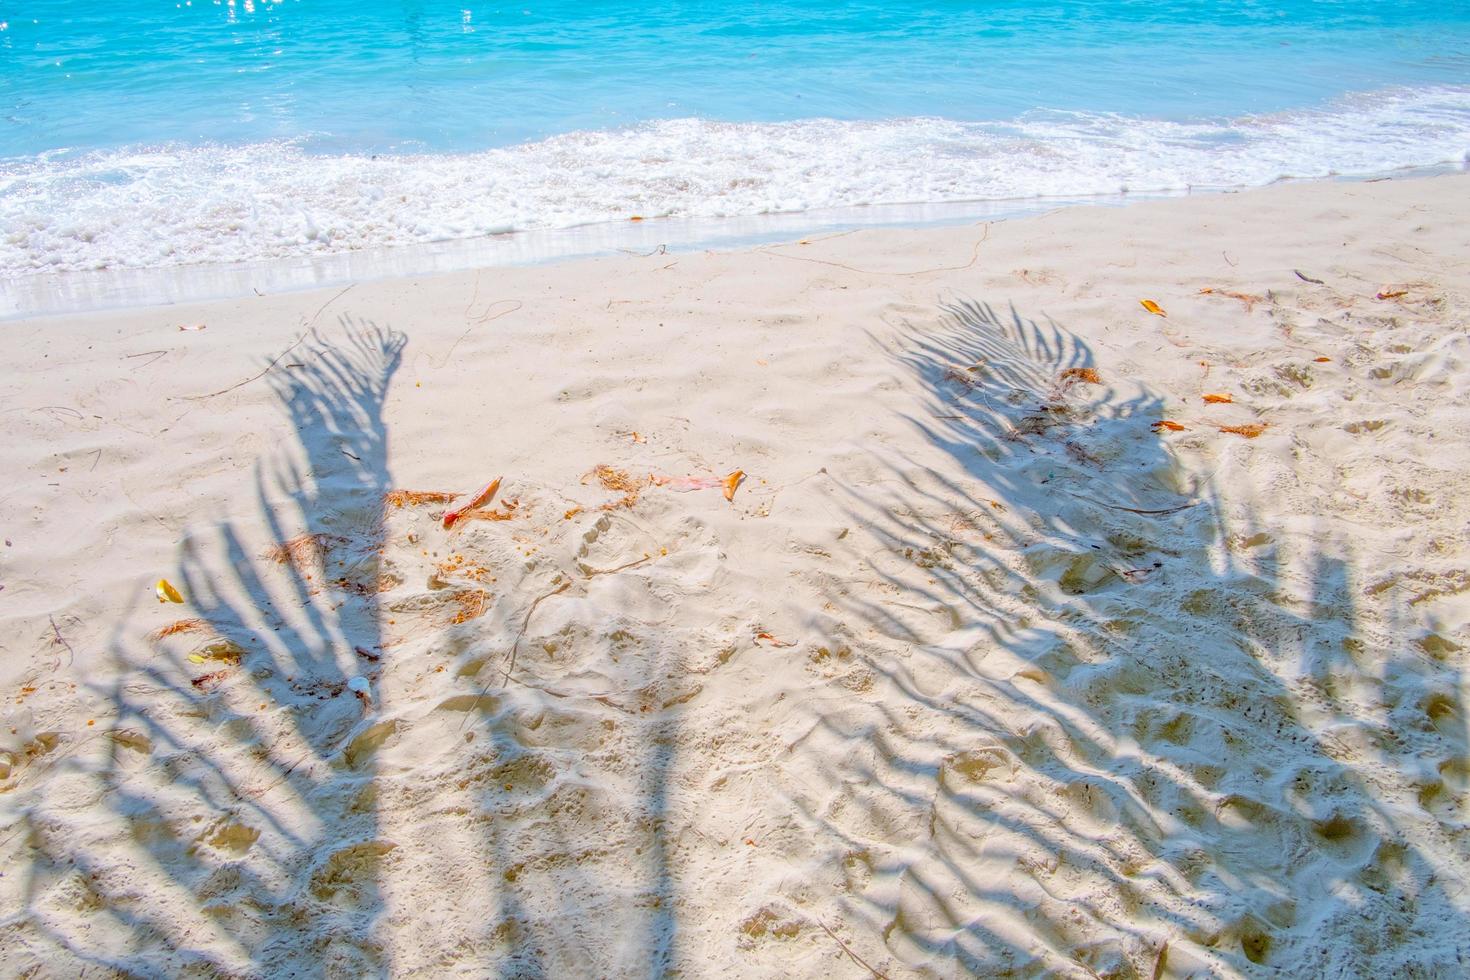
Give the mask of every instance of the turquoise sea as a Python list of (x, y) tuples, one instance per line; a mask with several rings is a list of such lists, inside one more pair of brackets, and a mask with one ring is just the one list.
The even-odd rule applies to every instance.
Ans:
[(705, 221), (765, 215), (810, 215), (878, 206), (1090, 197), (1260, 185), (1276, 180), (1463, 163), (1470, 148), (1470, 4), (1441, 2), (1144, 2), (1140, 0), (720, 3), (707, 0), (478, 3), (221, 0), (115, 3), (0, 0), (0, 276), (263, 260), (625, 222), (632, 215)]

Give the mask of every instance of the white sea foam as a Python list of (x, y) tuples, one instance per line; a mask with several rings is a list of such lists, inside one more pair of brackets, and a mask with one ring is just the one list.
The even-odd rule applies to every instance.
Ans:
[(0, 274), (11, 276), (71, 270), (246, 261), (461, 239), (522, 230), (561, 228), (640, 216), (725, 217), (881, 204), (999, 200), (1262, 185), (1282, 177), (1375, 172), (1463, 160), (1470, 149), (1470, 87), (1372, 92), (1309, 111), (1208, 122), (1143, 120), (1119, 115), (1037, 112), (1006, 122), (973, 123), (931, 118), (867, 121), (809, 120), (780, 123), (728, 123), (682, 118), (615, 130), (570, 133), (531, 143), (468, 154), (322, 156), (293, 143), (147, 148), (0, 161)]

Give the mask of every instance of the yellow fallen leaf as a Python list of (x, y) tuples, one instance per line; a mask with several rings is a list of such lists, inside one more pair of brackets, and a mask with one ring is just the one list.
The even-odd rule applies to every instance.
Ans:
[(742, 470), (736, 470), (726, 477), (723, 482), (724, 490), (724, 496), (727, 501), (733, 502), (733, 497), (738, 487), (743, 480), (745, 475)]
[(197, 654), (191, 654), (187, 659), (191, 662), (197, 664), (201, 664), (205, 663), (205, 658)]
[(161, 603), (170, 602), (182, 604), (184, 601), (183, 597), (175, 587), (165, 579), (160, 579), (155, 586), (155, 593)]
[(1143, 299), (1140, 302), (1144, 309), (1153, 314), (1167, 318), (1165, 311), (1155, 302), (1149, 299)]

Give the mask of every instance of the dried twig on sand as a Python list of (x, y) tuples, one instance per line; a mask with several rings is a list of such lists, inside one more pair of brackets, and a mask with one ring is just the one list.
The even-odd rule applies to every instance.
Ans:
[(824, 923), (819, 919), (812, 918), (816, 923), (829, 937), (833, 939), (852, 960), (867, 970), (872, 976), (881, 980), (888, 980), (887, 975), (876, 969), (860, 957), (839, 937)]
[[(520, 629), (514, 642), (509, 660), (502, 681), (503, 686), (508, 683), (514, 669), (519, 645), (528, 629), (530, 621), (534, 613), (541, 603), (547, 599), (567, 591), (571, 586), (571, 581), (566, 581), (556, 588), (537, 597), (528, 608)], [(476, 702), (483, 698), (489, 690), (490, 684), (488, 683), (477, 693)], [(467, 722), (469, 716), (466, 712), (466, 717), (461, 723), (460, 730)]]
[(356, 284), (351, 284), (338, 292), (324, 303), (304, 326), (303, 332), (295, 341), (269, 362), (265, 368), (258, 373), (235, 384), (215, 392), (193, 396), (184, 396), (189, 400), (204, 400), (233, 391), (265, 376), (281, 360), (304, 341), (310, 333), (310, 329), (326, 308), (351, 289)]
[(54, 617), (48, 617), (54, 633), (54, 642), (59, 645), (64, 646), (68, 651), (69, 657), (68, 666), (74, 664), (75, 654), (74, 650), (71, 645), (62, 635), (55, 621)]
[(1155, 516), (1172, 514), (1198, 505), (1201, 501), (1193, 501), (1172, 507), (1157, 509), (1141, 509), (1108, 503), (1088, 496), (1070, 491), (1064, 491), (1070, 495), (1106, 508), (1148, 516)]

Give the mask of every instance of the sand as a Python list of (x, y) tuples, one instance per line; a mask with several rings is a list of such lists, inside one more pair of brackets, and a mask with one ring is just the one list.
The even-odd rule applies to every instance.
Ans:
[[(632, 256), (5, 324), (0, 563), (0, 972), (7, 976), (937, 976), (1462, 976), (1470, 967), (1470, 760), (1466, 716), (1469, 610), (1470, 176), (1300, 185), (941, 229), (868, 231), (735, 253)], [(446, 502), (392, 491), (467, 495), (499, 475), (496, 499), (445, 531)], [(185, 601), (159, 603), (160, 577)]]

